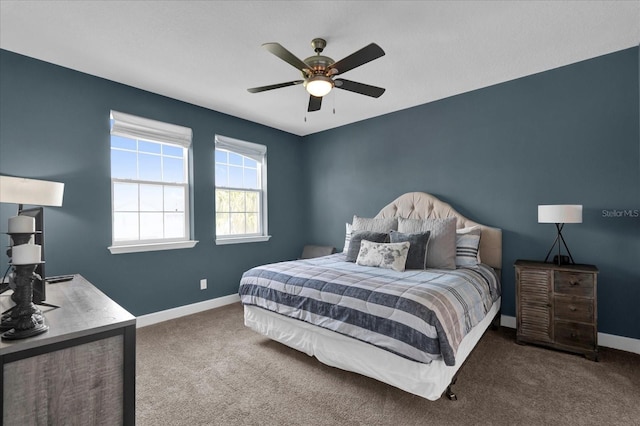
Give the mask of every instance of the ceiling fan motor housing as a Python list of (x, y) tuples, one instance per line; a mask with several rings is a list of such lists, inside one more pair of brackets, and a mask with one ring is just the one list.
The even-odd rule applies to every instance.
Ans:
[(325, 56), (321, 55), (317, 55), (306, 58), (303, 62), (308, 65), (313, 73), (313, 75), (324, 74), (327, 67), (336, 62), (332, 58)]
[(325, 70), (331, 65), (335, 63), (333, 59), (329, 57), (321, 55), (322, 51), (323, 51), (327, 44), (325, 40), (321, 38), (316, 38), (312, 40), (311, 44), (315, 51), (317, 55), (306, 58), (303, 62), (309, 66), (313, 74), (306, 75), (303, 73), (304, 78), (308, 78), (319, 75), (326, 75)]

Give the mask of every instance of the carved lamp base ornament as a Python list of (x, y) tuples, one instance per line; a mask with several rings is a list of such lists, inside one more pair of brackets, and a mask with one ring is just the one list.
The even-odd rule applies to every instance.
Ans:
[(38, 264), (27, 264), (25, 265), (14, 265), (15, 277), (14, 276), (16, 286), (14, 292), (17, 305), (8, 313), (2, 317), (1, 329), (6, 330), (2, 335), (2, 339), (9, 340), (17, 340), (41, 334), (49, 330), (49, 328), (42, 313), (33, 302), (33, 282), (36, 277), (34, 272)]

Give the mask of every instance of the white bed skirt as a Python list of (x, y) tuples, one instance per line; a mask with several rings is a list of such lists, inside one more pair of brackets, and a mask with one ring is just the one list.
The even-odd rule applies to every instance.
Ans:
[(367, 343), (294, 319), (253, 306), (244, 305), (244, 320), (247, 327), (274, 340), (315, 357), (324, 364), (370, 377), (416, 395), (432, 400), (439, 399), (460, 367), (482, 336), (499, 310), (501, 302), (500, 297), (494, 304), (486, 317), (465, 336), (458, 349), (455, 366), (446, 366), (441, 359), (433, 361), (429, 364), (418, 363), (401, 357)]

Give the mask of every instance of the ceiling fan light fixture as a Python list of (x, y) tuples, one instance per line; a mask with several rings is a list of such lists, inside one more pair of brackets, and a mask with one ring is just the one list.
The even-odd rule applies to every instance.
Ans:
[(331, 91), (334, 86), (333, 80), (331, 78), (321, 75), (316, 75), (305, 82), (305, 87), (309, 94), (316, 97), (322, 97), (326, 95)]

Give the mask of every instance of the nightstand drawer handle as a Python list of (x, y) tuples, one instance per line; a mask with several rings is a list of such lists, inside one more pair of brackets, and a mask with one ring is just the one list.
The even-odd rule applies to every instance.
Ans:
[(579, 280), (573, 279), (571, 279), (569, 283), (571, 286), (575, 286), (579, 284)]
[(578, 308), (574, 305), (570, 305), (568, 306), (569, 310), (574, 311), (578, 310), (576, 309)]

